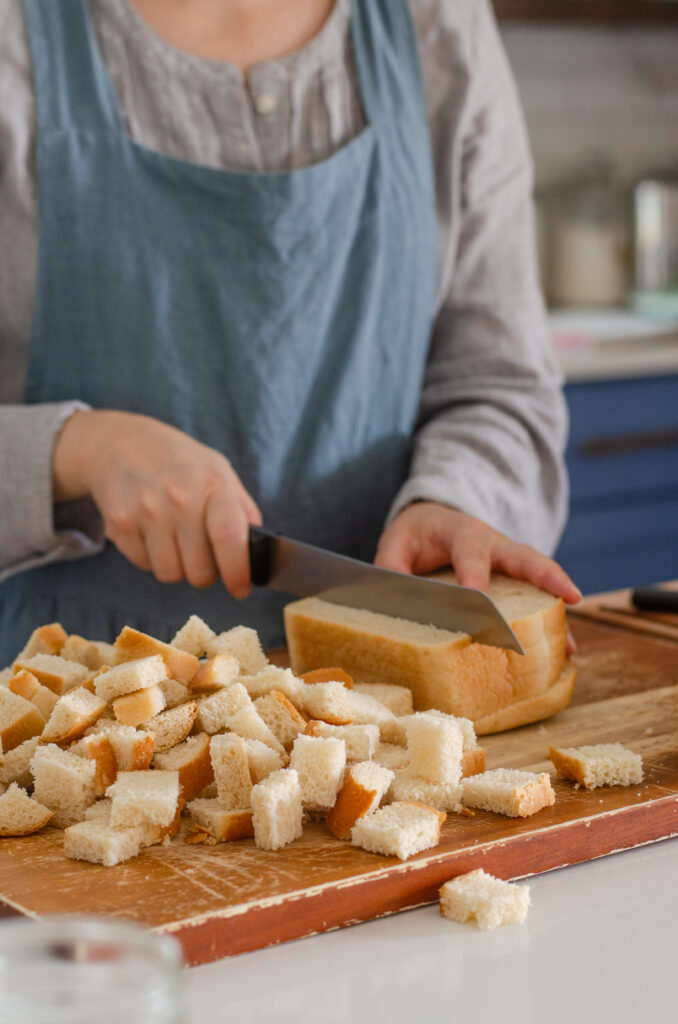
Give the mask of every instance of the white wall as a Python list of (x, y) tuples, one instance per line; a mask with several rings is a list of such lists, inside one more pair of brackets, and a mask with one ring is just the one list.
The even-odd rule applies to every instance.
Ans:
[(600, 158), (609, 159), (618, 177), (629, 182), (655, 169), (672, 168), (678, 178), (678, 28), (664, 28), (510, 25), (503, 23), (502, 33), (522, 96), (535, 159), (538, 185), (548, 184), (576, 172), (586, 162)]

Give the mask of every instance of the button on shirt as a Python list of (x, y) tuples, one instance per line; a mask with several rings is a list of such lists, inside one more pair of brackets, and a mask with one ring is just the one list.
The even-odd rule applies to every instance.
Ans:
[[(562, 457), (567, 423), (559, 377), (550, 348), (535, 264), (530, 155), (516, 93), (488, 0), (410, 0), (424, 83), (434, 166), (440, 242), (436, 312), (408, 481), (394, 499), (391, 517), (413, 500), (432, 500), (456, 507), (541, 550), (553, 551), (565, 518), (568, 494)], [(365, 125), (351, 44), (349, 0), (339, 0), (319, 34), (299, 52), (256, 65), (245, 75), (231, 63), (198, 58), (166, 43), (139, 16), (129, 0), (90, 0), (94, 29), (130, 134), (137, 142), (171, 156), (222, 169), (266, 172), (298, 168), (325, 159), (356, 136)], [(31, 65), (20, 0), (0, 3), (0, 225), (0, 565), (0, 577), (47, 561), (95, 552), (103, 541), (96, 511), (87, 500), (54, 506), (51, 494), (51, 457), (55, 436), (78, 402), (28, 406), (23, 404), (36, 278), (38, 234), (35, 156), (35, 110)]]

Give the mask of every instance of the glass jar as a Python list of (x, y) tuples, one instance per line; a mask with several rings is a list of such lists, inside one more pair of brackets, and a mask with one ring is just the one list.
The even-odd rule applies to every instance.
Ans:
[(182, 957), (180, 945), (174, 938), (154, 935), (136, 924), (95, 917), (60, 917), (35, 921), (23, 919), (0, 922), (0, 1021), (4, 1024), (186, 1024), (182, 996)]

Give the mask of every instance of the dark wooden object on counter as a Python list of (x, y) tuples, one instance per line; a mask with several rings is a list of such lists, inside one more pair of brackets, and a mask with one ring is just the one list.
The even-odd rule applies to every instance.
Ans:
[(136, 920), (156, 931), (174, 934), (182, 944), (188, 964), (194, 965), (436, 901), (439, 886), (454, 875), (480, 867), (509, 880), (588, 860), (678, 834), (678, 643), (574, 617), (571, 625), (579, 645), (579, 681), (571, 707), (548, 721), (483, 739), (489, 765), (549, 770), (548, 746), (622, 741), (644, 757), (646, 777), (639, 786), (584, 791), (563, 780), (555, 780), (556, 804), (527, 819), (509, 819), (477, 810), (473, 818), (448, 815), (440, 846), (403, 862), (367, 853), (333, 838), (322, 822), (306, 826), (303, 837), (276, 854), (258, 850), (250, 839), (211, 847), (188, 845), (179, 837), (168, 846), (151, 848), (129, 862), (110, 868), (64, 859), (62, 833), (51, 828), (33, 837), (0, 840), (0, 915), (9, 911), (32, 916), (80, 912)]
[(631, 24), (654, 23), (678, 23), (678, 3), (665, 0), (493, 0), (498, 19), (512, 20), (516, 19), (546, 22), (579, 21), (605, 23), (610, 22)]

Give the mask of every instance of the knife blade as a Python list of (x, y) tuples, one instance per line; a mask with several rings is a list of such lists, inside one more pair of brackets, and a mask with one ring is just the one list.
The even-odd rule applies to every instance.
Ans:
[(327, 601), (468, 634), (477, 642), (504, 648), (524, 655), (524, 650), (510, 626), (492, 600), (483, 591), (388, 570), (256, 527), (251, 526), (249, 537), (250, 563), (253, 584), (301, 597), (315, 596)]

